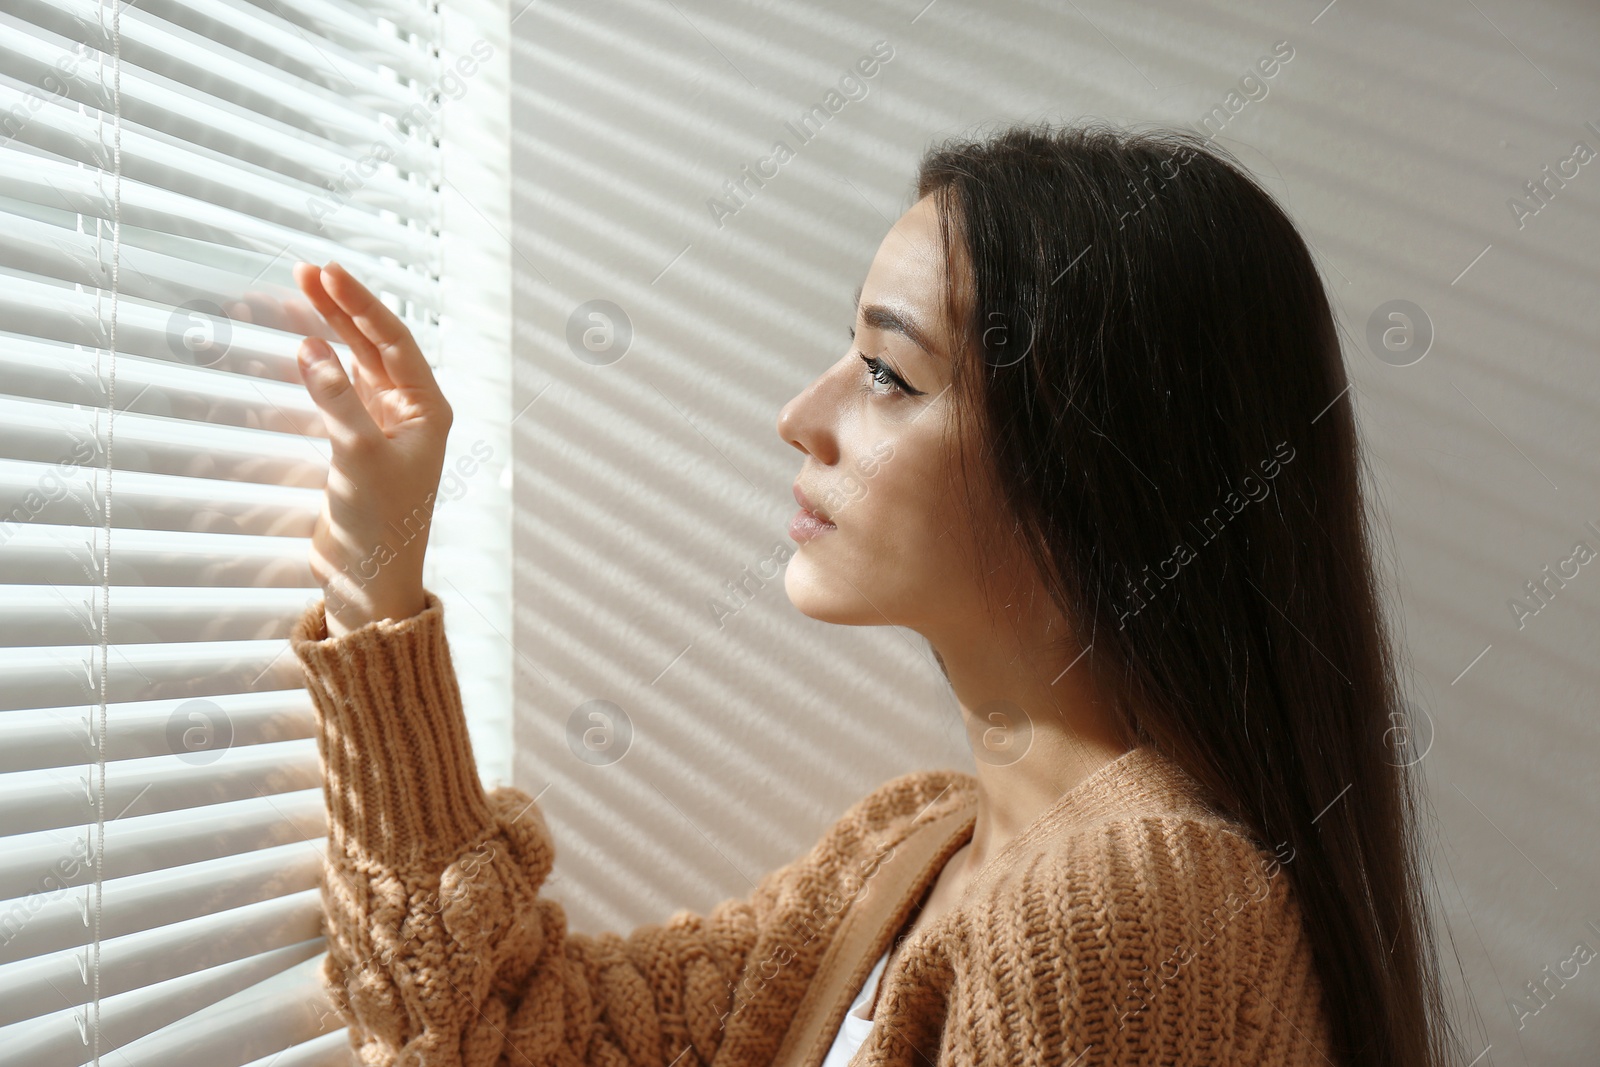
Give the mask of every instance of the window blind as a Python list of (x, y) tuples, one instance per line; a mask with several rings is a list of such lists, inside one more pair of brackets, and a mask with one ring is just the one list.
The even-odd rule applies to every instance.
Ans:
[(286, 637), (299, 614), (320, 593), (306, 563), (329, 457), (320, 415), (300, 384), (294, 350), (321, 320), (296, 318), (292, 263), (337, 259), (407, 320), (431, 362), (439, 366), (443, 267), (441, 113), (467, 72), (440, 47), (447, 15), (435, 0), (7, 0), (0, 19), (0, 732), (0, 1062), (35, 1065), (303, 1065), (349, 1062), (343, 1031), (317, 995), (324, 816), (310, 699)]

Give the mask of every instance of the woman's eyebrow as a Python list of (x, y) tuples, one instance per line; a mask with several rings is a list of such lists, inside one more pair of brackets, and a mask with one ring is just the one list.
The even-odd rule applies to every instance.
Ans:
[(930, 356), (937, 358), (938, 354), (930, 339), (915, 320), (881, 304), (860, 305), (864, 284), (856, 290), (855, 301), (857, 311), (867, 326), (897, 332), (909, 339)]

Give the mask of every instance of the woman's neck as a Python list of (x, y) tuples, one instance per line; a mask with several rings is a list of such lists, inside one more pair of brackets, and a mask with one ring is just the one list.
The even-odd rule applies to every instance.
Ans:
[(971, 626), (931, 635), (956, 699), (974, 760), (978, 807), (973, 837), (960, 862), (958, 878), (982, 868), (1013, 837), (1074, 786), (1131, 748), (1121, 734), (1113, 705), (1089, 671), (1090, 660), (1075, 640), (1058, 640), (1065, 629), (1058, 616), (1007, 619), (1000, 625)]

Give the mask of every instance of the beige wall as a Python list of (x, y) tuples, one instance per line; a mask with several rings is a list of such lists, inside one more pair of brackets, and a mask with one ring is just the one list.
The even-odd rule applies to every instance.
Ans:
[[(560, 848), (553, 885), (576, 930), (622, 929), (747, 892), (761, 873), (801, 853), (849, 803), (892, 774), (932, 765), (972, 766), (954, 707), (915, 633), (821, 625), (792, 609), (781, 586), (791, 482), (802, 458), (773, 429), (780, 405), (844, 351), (852, 295), (889, 223), (908, 205), (913, 165), (927, 142), (993, 120), (1099, 116), (1122, 122), (1194, 123), (1236, 92), (1222, 138), (1282, 198), (1315, 246), (1341, 321), (1379, 500), (1387, 510), (1413, 697), (1437, 728), (1423, 766), (1440, 837), (1440, 890), (1489, 1051), (1480, 1064), (1592, 1065), (1596, 1057), (1600, 959), (1588, 965), (1520, 1028), (1508, 1000), (1571, 957), (1579, 940), (1600, 951), (1600, 561), (1587, 565), (1521, 626), (1508, 602), (1600, 529), (1600, 313), (1600, 160), (1582, 165), (1536, 214), (1520, 218), (1507, 203), (1585, 144), (1600, 152), (1600, 11), (1584, 1), (1369, 4), (1121, 3), (820, 3), (738, 6), (702, 3), (535, 4), (512, 23), (515, 321), (516, 784), (539, 796)], [(620, 359), (576, 356), (567, 332), (597, 298), (623, 308), (633, 335)], [(600, 766), (577, 759), (587, 700), (620, 707), (633, 734), (622, 758)], [(1367, 338), (1396, 299), (1419, 307), (1433, 336), (1426, 354), (1377, 357)], [(878, 68), (806, 144), (788, 129), (880, 43)], [(779, 138), (794, 152), (764, 165), (772, 177), (733, 213), (707, 207), (742, 166), (770, 157)], [(1276, 47), (1281, 64), (1270, 79), (1246, 78)]]

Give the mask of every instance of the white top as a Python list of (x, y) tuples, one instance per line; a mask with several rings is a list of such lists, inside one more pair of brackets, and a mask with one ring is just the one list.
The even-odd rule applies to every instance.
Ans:
[(887, 947), (865, 980), (865, 984), (852, 1003), (851, 1007), (841, 1021), (841, 1025), (821, 1067), (846, 1067), (850, 1059), (864, 1041), (873, 1026), (873, 1021), (864, 1017), (866, 1006), (873, 998), (878, 982), (886, 964), (888, 953)]

